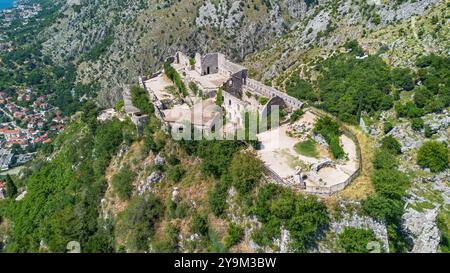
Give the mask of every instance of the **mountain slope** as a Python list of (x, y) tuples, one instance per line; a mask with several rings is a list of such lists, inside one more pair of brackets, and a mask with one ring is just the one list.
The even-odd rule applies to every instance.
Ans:
[(61, 11), (61, 15), (55, 24), (41, 35), (50, 38), (44, 45), (45, 50), (54, 60), (59, 62), (74, 61), (78, 67), (78, 80), (84, 82), (102, 82), (102, 90), (97, 100), (104, 105), (111, 105), (118, 101), (120, 92), (119, 88), (120, 84), (133, 82), (139, 74), (152, 73), (166, 57), (178, 50), (192, 54), (196, 52), (202, 53), (220, 51), (226, 54), (232, 59), (239, 60), (270, 42), (273, 38), (282, 35), (292, 22), (302, 17), (308, 6), (305, 1), (231, 1), (227, 0), (215, 1), (140, 1), (136, 0), (120, 1), (106, 1), (102, 0), (88, 1), (67, 1)]

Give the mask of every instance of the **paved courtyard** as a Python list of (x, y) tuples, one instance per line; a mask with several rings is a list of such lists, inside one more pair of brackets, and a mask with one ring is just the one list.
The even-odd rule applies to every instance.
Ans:
[[(340, 142), (346, 155), (345, 159), (337, 160), (331, 160), (322, 153), (318, 158), (310, 157), (299, 154), (295, 149), (295, 145), (299, 142), (307, 138), (311, 131), (317, 118), (313, 113), (307, 111), (295, 125), (305, 128), (305, 134), (292, 136), (289, 132), (293, 125), (284, 124), (275, 129), (258, 134), (258, 139), (261, 143), (261, 147), (258, 153), (263, 163), (283, 179), (288, 179), (296, 174), (298, 167), (302, 168), (302, 173), (307, 175), (305, 182), (307, 186), (312, 186), (329, 187), (343, 183), (358, 169), (358, 159), (355, 143), (348, 137), (344, 135), (340, 135)], [(324, 166), (315, 171), (311, 169), (325, 162), (328, 162)], [(325, 150), (327, 149), (318, 143), (319, 150)]]

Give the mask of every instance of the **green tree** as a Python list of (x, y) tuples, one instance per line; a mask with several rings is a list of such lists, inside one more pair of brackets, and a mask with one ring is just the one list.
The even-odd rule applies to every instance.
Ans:
[(128, 199), (130, 198), (132, 193), (133, 187), (132, 183), (134, 179), (135, 175), (135, 173), (128, 168), (130, 167), (124, 167), (117, 173), (112, 177), (112, 182), (113, 188), (116, 193), (119, 197), (119, 198), (123, 200)]
[(411, 119), (411, 126), (414, 131), (420, 131), (424, 126), (424, 121), (420, 118), (415, 118)]
[(329, 144), (331, 152), (336, 159), (342, 158), (346, 154), (340, 144), (339, 137), (340, 133), (339, 124), (330, 117), (326, 116), (321, 118), (317, 121), (313, 130), (317, 134), (321, 134), (325, 139), (328, 144)]
[(248, 153), (237, 153), (233, 158), (230, 167), (230, 174), (234, 185), (240, 194), (244, 195), (252, 191), (256, 184), (260, 179), (262, 175), (262, 163), (255, 155)]
[(179, 229), (173, 225), (169, 223), (166, 227), (164, 237), (162, 240), (158, 241), (153, 244), (154, 249), (159, 253), (176, 253), (178, 250), (178, 237)]
[(141, 196), (137, 196), (131, 199), (130, 202), (125, 211), (121, 212), (118, 216), (117, 230), (120, 234), (124, 234), (127, 240), (127, 244), (132, 251), (147, 251), (149, 247), (149, 240), (153, 237), (155, 230), (155, 225), (159, 218), (163, 215), (164, 210), (160, 201), (152, 194), (148, 194)]
[(7, 197), (12, 199), (13, 198), (16, 196), (17, 192), (17, 188), (14, 182), (10, 176), (11, 175), (7, 174), (6, 179), (6, 193)]
[(433, 135), (434, 134), (432, 129), (429, 124), (425, 124), (424, 129), (425, 127), (424, 132), (424, 134), (426, 138), (431, 138)]
[(301, 109), (298, 109), (294, 110), (290, 117), (290, 122), (292, 123), (300, 119), (300, 118), (304, 113), (305, 112)]
[(378, 220), (382, 221), (393, 222), (397, 222), (403, 213), (403, 205), (402, 201), (391, 199), (377, 194), (370, 197), (362, 202), (362, 206), (363, 212), (372, 217)]
[(391, 72), (391, 79), (393, 83), (396, 87), (406, 91), (411, 91), (414, 87), (414, 80), (411, 69), (407, 68), (394, 68)]
[(147, 90), (144, 89), (136, 85), (131, 87), (131, 97), (132, 103), (135, 107), (139, 108), (142, 113), (145, 114), (150, 115), (154, 113), (154, 107), (150, 100)]
[(449, 150), (446, 144), (435, 141), (428, 141), (423, 144), (420, 148), (417, 155), (417, 164), (422, 167), (429, 168), (433, 172), (437, 172), (442, 171), (448, 168), (449, 162)]
[(379, 169), (381, 170), (376, 170), (372, 176), (372, 182), (376, 190), (377, 194), (387, 197), (387, 198), (400, 200), (404, 195), (406, 190), (409, 186), (409, 178), (403, 173), (397, 170), (393, 169)]
[(345, 227), (344, 231), (338, 235), (338, 240), (337, 242), (340, 248), (341, 248), (347, 253), (367, 253), (369, 249), (368, 250), (367, 246), (369, 242), (378, 242), (378, 241), (373, 230), (362, 229), (353, 227)]
[(396, 156), (389, 151), (385, 149), (380, 149), (375, 152), (373, 163), (375, 169), (396, 169), (398, 166), (398, 160)]
[(385, 136), (381, 141), (381, 149), (383, 149), (391, 152), (395, 154), (400, 154), (401, 152), (401, 146), (397, 139), (395, 137), (388, 135), (390, 136)]
[(222, 89), (220, 87), (218, 91), (217, 91), (215, 103), (217, 104), (215, 105), (222, 106), (224, 102), (223, 93)]

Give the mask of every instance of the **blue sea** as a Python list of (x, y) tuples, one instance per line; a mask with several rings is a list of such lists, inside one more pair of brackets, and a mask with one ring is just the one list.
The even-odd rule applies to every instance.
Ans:
[(0, 11), (1, 9), (5, 9), (12, 8), (14, 5), (14, 0), (0, 0)]

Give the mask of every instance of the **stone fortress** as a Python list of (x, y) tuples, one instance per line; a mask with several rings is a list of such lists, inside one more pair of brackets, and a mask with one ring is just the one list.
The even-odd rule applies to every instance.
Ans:
[[(197, 129), (207, 132), (220, 132), (220, 134), (234, 133), (243, 129), (245, 121), (245, 113), (254, 113), (261, 118), (271, 115), (271, 110), (278, 108), (288, 116), (295, 110), (304, 107), (302, 102), (276, 89), (249, 78), (247, 68), (230, 61), (221, 53), (210, 53), (203, 56), (197, 53), (193, 59), (179, 51), (174, 55), (168, 58), (167, 63), (177, 71), (187, 90), (187, 94), (181, 94), (174, 83), (169, 79), (163, 70), (156, 73), (149, 77), (140, 77), (139, 82), (140, 86), (148, 91), (151, 100), (155, 107), (155, 114), (161, 120), (164, 128), (173, 132), (182, 133), (192, 126)], [(360, 160), (357, 143), (345, 134), (340, 136), (340, 142), (346, 154), (345, 159), (331, 160), (326, 145), (320, 135), (314, 135), (312, 129), (319, 114), (307, 109), (302, 117), (296, 123), (282, 122), (280, 126), (265, 130), (260, 130), (256, 136), (259, 142), (259, 147), (256, 152), (265, 165), (265, 175), (275, 182), (300, 190), (324, 196), (340, 191), (358, 175)], [(299, 154), (294, 145), (308, 138), (314, 138), (321, 152), (317, 159)], [(124, 93), (125, 109), (135, 123), (146, 119), (132, 104), (127, 89)], [(216, 103), (220, 91), (222, 103), (219, 107)]]

